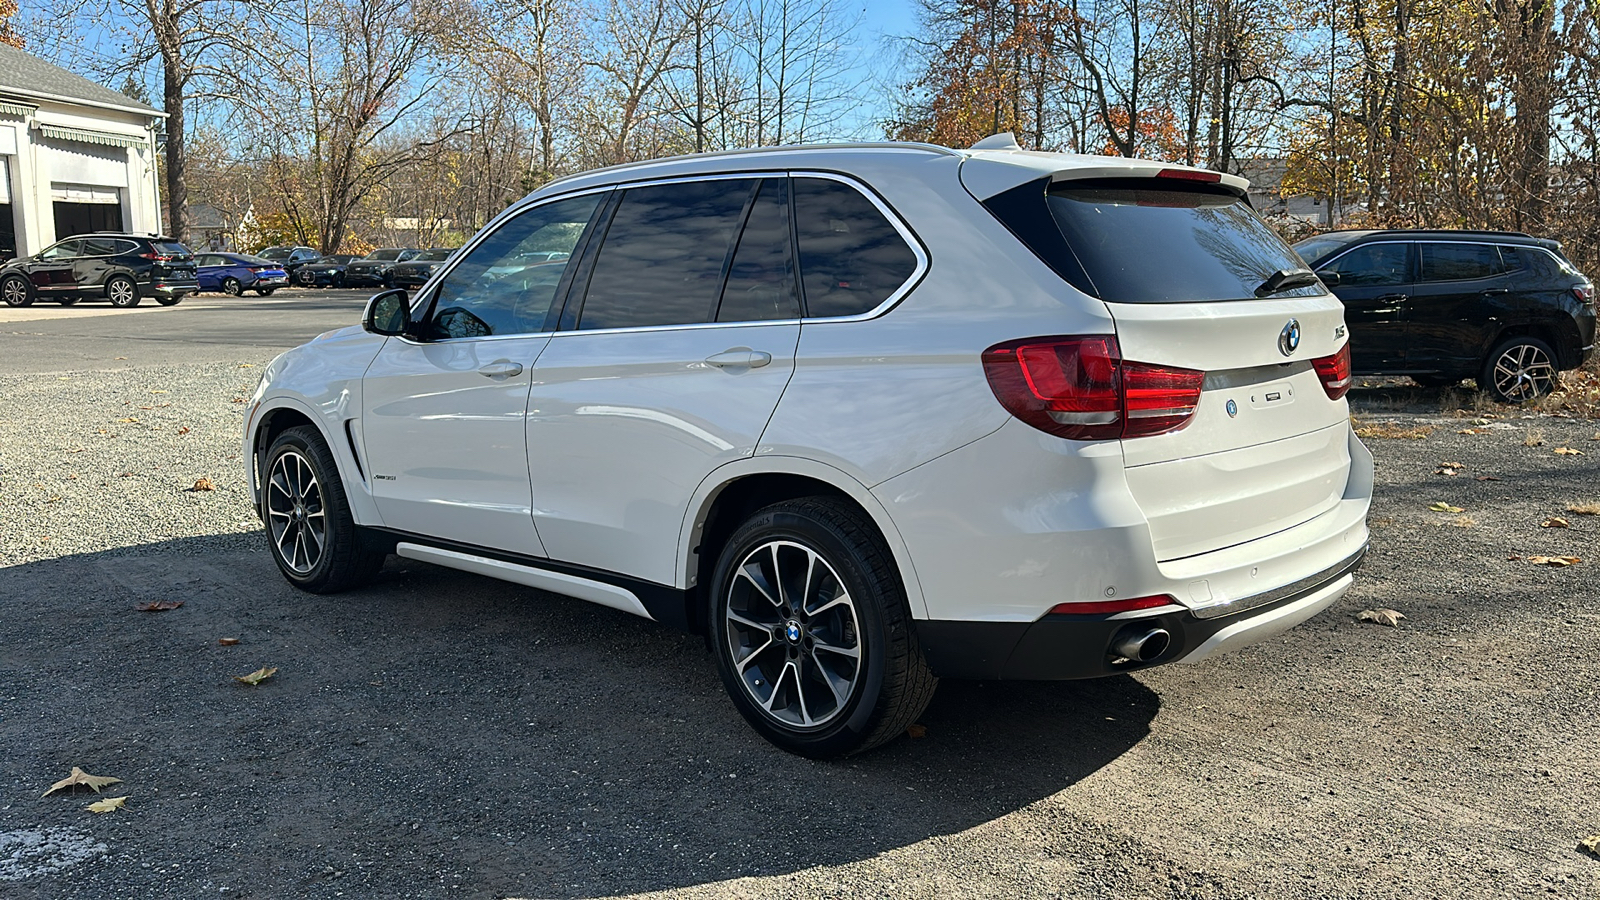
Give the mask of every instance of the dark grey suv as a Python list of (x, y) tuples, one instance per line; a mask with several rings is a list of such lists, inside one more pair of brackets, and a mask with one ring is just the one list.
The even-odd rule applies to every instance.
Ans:
[(151, 297), (166, 307), (178, 303), (184, 295), (199, 292), (194, 254), (184, 245), (168, 237), (116, 232), (100, 232), (63, 239), (32, 256), (13, 260), (0, 269), (0, 297), (10, 307), (26, 307), (42, 297), (69, 306), (85, 298), (105, 298), (120, 309), (137, 306), (143, 297)]
[(1596, 316), (1593, 283), (1564, 256), (1557, 242), (1512, 232), (1410, 230), (1331, 232), (1301, 241), (1294, 247), (1345, 305), (1354, 373), (1365, 375), (1406, 375), (1426, 386), (1443, 386), (1471, 378), (1498, 400), (1519, 403), (1555, 389), (1559, 371), (1581, 367), (1594, 346)]

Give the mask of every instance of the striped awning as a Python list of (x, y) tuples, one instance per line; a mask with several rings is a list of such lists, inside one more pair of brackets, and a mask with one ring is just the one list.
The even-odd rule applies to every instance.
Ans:
[(21, 117), (25, 117), (32, 114), (37, 110), (36, 106), (0, 99), (0, 115), (5, 115)]
[(147, 137), (85, 129), (41, 124), (38, 129), (44, 137), (75, 142), (116, 147), (148, 147)]

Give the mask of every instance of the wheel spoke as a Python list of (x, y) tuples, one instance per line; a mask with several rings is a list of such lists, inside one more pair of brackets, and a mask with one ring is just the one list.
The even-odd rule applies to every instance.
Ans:
[(858, 647), (849, 647), (832, 643), (821, 638), (813, 632), (814, 650), (821, 651), (852, 659), (860, 659), (860, 651)]
[(770, 634), (775, 623), (771, 622), (761, 622), (739, 613), (730, 608), (727, 613), (727, 618), (732, 621), (742, 624), (753, 630), (765, 632)]

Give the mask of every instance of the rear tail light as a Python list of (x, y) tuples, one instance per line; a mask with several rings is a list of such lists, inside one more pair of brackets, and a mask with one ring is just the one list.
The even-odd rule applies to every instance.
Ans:
[(1349, 345), (1347, 341), (1334, 355), (1314, 359), (1313, 364), (1325, 391), (1330, 399), (1337, 400), (1345, 396), (1352, 382)]
[(148, 260), (168, 262), (178, 258), (170, 255), (165, 255), (154, 252), (146, 252), (139, 255), (140, 257)]
[(1013, 415), (1032, 426), (1053, 435), (1076, 440), (1098, 440), (1147, 436), (1178, 430), (1190, 421), (1198, 404), (1205, 376), (1201, 371), (1122, 361), (1116, 337), (1109, 335), (1033, 338), (997, 344), (984, 352), (982, 359), (987, 379), (999, 402)]
[(1169, 595), (1156, 595), (1154, 596), (1131, 598), (1120, 600), (1069, 602), (1059, 604), (1049, 609), (1049, 614), (1109, 615), (1124, 612), (1158, 608), (1177, 604), (1177, 600)]
[(1200, 170), (1168, 168), (1160, 170), (1155, 177), (1184, 180), (1208, 183), (1219, 183), (1221, 179), (1221, 173)]
[(1572, 292), (1578, 301), (1588, 306), (1593, 307), (1595, 302), (1593, 286), (1589, 283), (1572, 288)]

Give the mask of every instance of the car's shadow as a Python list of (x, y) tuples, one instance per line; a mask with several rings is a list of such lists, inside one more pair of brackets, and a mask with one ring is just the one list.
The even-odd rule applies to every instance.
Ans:
[[(988, 822), (1066, 789), (1126, 752), (1147, 734), (1160, 700), (1132, 678), (1056, 684), (945, 683), (921, 722), (927, 732), (844, 762), (814, 762), (780, 752), (755, 736), (726, 700), (701, 640), (608, 609), (393, 558), (377, 585), (340, 596), (317, 597), (289, 589), (253, 536), (180, 540), (0, 569), (0, 673), (7, 715), (0, 719), (0, 790), (14, 798), (0, 826), (82, 824), (81, 803), (38, 794), (72, 765), (119, 777), (138, 812), (111, 838), (107, 859), (16, 885), (46, 896), (87, 896), (113, 882), (125, 891), (167, 884), (152, 872), (177, 862), (194, 894), (230, 886), (236, 896), (406, 896), (458, 889), (465, 895), (576, 897), (647, 891), (845, 863)], [(256, 688), (232, 678), (268, 665), (279, 671)], [(179, 609), (151, 614), (134, 608), (151, 600), (184, 600)]]

